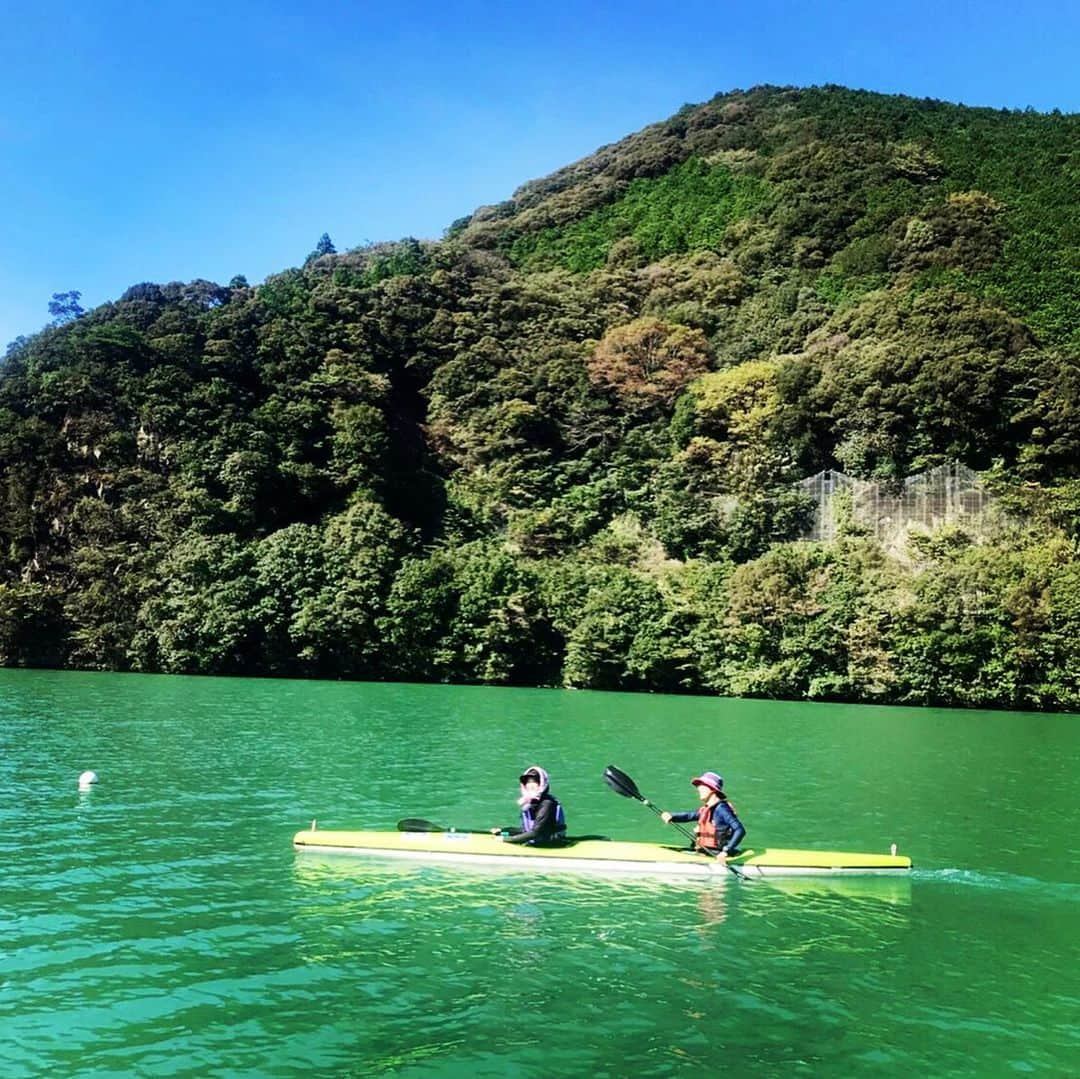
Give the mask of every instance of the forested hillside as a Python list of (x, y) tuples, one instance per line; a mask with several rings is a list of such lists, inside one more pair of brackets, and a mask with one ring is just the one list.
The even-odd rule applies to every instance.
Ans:
[[(136, 284), (115, 301), (10, 346), (0, 381), (0, 663), (126, 670), (462, 681), (1053, 709), (1080, 707), (1080, 117), (989, 110), (830, 88), (727, 93), (626, 138), (451, 225), (441, 242), (406, 241), (313, 256), (264, 282)], [(980, 471), (1012, 515), (989, 539), (954, 528), (886, 550), (852, 522), (832, 543), (797, 542), (809, 513), (796, 481), (823, 468), (894, 480), (953, 459)]]

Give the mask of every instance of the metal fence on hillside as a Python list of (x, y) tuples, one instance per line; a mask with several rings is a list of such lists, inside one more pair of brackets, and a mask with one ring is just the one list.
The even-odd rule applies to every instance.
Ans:
[(947, 524), (961, 524), (980, 532), (989, 526), (994, 501), (982, 485), (977, 473), (960, 463), (952, 462), (893, 483), (860, 480), (835, 470), (825, 470), (802, 481), (800, 486), (815, 502), (813, 525), (802, 538), (812, 540), (827, 540), (835, 537), (838, 525), (836, 495), (849, 492), (852, 515), (856, 523), (870, 529), (880, 541), (886, 542), (914, 527), (930, 531)]

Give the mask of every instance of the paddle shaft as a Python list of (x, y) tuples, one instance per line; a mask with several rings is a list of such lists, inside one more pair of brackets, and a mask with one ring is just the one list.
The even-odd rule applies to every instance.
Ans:
[[(689, 839), (696, 842), (696, 835), (677, 821), (664, 822), (668, 823)], [(643, 803), (651, 809), (659, 816), (663, 817), (663, 811), (642, 795), (641, 799)], [(716, 853), (711, 851), (704, 851), (716, 857)]]

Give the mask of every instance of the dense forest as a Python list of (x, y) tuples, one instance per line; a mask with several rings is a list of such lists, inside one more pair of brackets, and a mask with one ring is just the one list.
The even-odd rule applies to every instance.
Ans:
[[(452, 224), (439, 242), (406, 240), (337, 253), (326, 236), (303, 264), (262, 282), (140, 284), (88, 313), (60, 297), (53, 325), (9, 346), (0, 376), (0, 664), (93, 669), (499, 683), (1032, 709), (1080, 709), (1080, 116), (983, 109), (827, 87), (804, 90), (763, 87), (692, 106)], [(979, 471), (1009, 513), (989, 537), (951, 526), (886, 548), (852, 518), (830, 542), (800, 542), (810, 508), (796, 481), (825, 468), (890, 482), (952, 459)]]

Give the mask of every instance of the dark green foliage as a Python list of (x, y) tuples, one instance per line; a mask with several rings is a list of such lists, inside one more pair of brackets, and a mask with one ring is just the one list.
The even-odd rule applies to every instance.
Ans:
[(1029, 372), (1038, 361), (1028, 329), (996, 308), (950, 289), (934, 288), (898, 296), (881, 289), (848, 306), (807, 339), (807, 349), (785, 361), (799, 372), (788, 376), (800, 399), (790, 401), (793, 408), (811, 413), (803, 422), (822, 421), (813, 440), (849, 473), (886, 478), (901, 477), (955, 457), (976, 467), (987, 468), (996, 455), (1015, 460), (1018, 448), (1013, 429), (1019, 405), (1030, 398)]
[[(436, 680), (1040, 708), (1080, 708), (1080, 300), (1079, 117), (973, 109), (826, 87), (804, 91), (765, 87), (718, 97), (620, 141), (453, 224), (438, 244), (409, 239), (338, 253), (325, 234), (304, 264), (263, 281), (136, 283), (114, 302), (83, 313), (77, 293), (56, 294), (55, 325), (9, 346), (0, 371), (0, 663), (94, 668)], [(883, 548), (848, 522), (831, 544), (799, 543), (811, 508), (797, 481), (823, 467), (893, 481), (954, 458), (983, 472), (1013, 523), (977, 535), (948, 530)]]
[(683, 668), (692, 656), (682, 643), (685, 627), (677, 613), (668, 611), (658, 583), (648, 575), (620, 566), (591, 566), (579, 587), (583, 590), (582, 601), (565, 624), (566, 654), (563, 675), (565, 684), (582, 688), (678, 690), (693, 680), (683, 679)]
[(80, 303), (81, 291), (70, 291), (62, 293), (54, 293), (48, 305), (48, 309), (54, 325), (61, 325), (81, 317), (85, 312)]
[(388, 616), (384, 624), (391, 656), (390, 669), (403, 678), (505, 684), (552, 684), (558, 680), (562, 642), (540, 600), (537, 576), (531, 567), (500, 547), (475, 542), (453, 550), (445, 549), (404, 562), (388, 601)]
[(314, 249), (308, 256), (306, 262), (310, 262), (323, 256), (336, 254), (336, 248), (331, 240), (330, 236), (324, 232), (320, 237)]
[(32, 582), (19, 582), (10, 584), (0, 584), (0, 663), (5, 666), (54, 667), (63, 665), (69, 658), (63, 632), (64, 622), (61, 611), (63, 598), (59, 591), (44, 584)]

